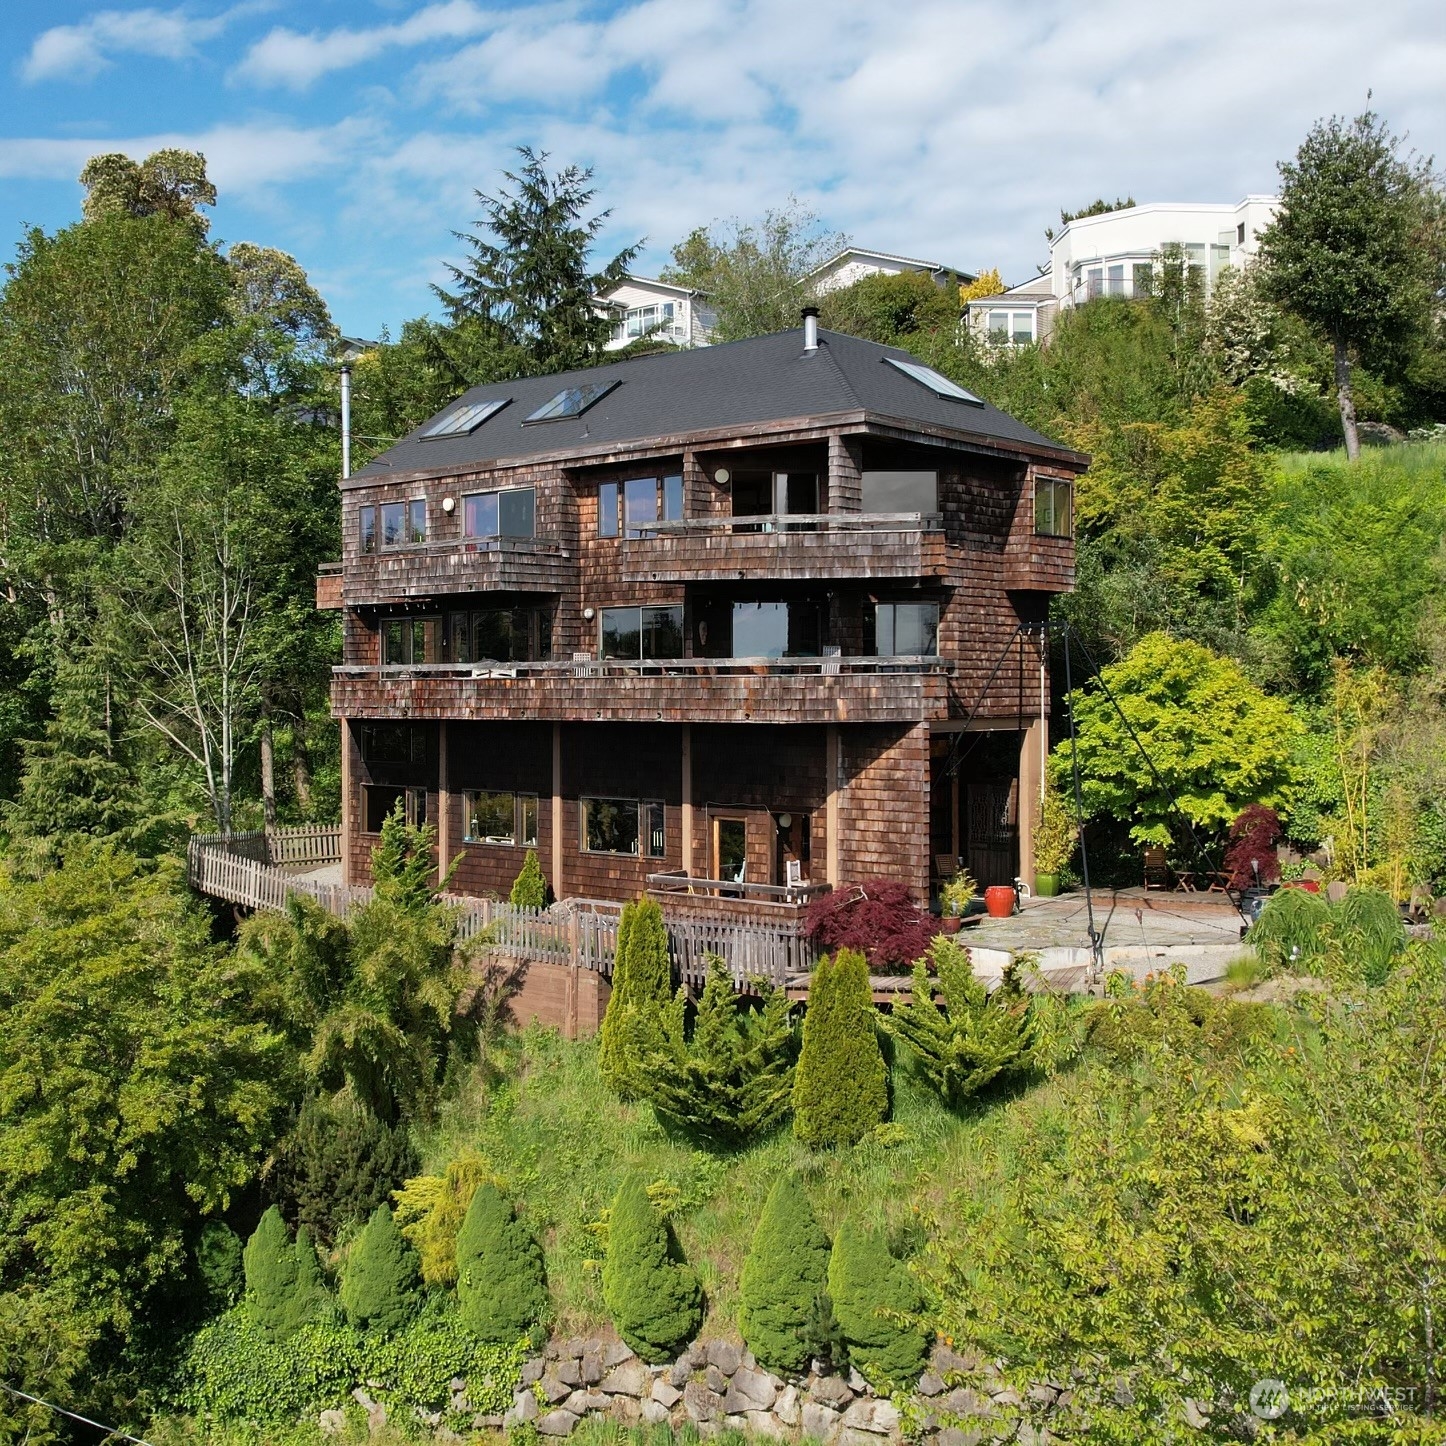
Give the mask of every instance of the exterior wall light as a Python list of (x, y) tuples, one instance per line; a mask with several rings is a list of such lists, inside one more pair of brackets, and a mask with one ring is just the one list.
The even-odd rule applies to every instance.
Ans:
[(585, 621), (591, 622), (596, 616), (594, 609), (590, 606), (584, 608), (582, 615)]
[(441, 507), (445, 514), (451, 514), (455, 509), (456, 503), (454, 497), (447, 496), (442, 499)]

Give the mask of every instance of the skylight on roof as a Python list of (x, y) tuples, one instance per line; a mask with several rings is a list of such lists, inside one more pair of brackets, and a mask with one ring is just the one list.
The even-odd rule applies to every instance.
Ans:
[(525, 424), (569, 418), (579, 416), (619, 384), (617, 380), (589, 383), (562, 390), (548, 402), (524, 419)]
[(893, 357), (884, 357), (885, 361), (912, 379), (928, 388), (941, 398), (960, 401), (980, 407), (985, 405), (984, 401), (934, 370), (921, 364)]
[(462, 435), (471, 432), (509, 403), (510, 397), (460, 406), (444, 416), (421, 434), (422, 439), (432, 439)]

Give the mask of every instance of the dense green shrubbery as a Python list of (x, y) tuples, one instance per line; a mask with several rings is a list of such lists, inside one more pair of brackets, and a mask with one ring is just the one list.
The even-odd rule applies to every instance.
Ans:
[(435, 1306), (415, 1318), (404, 1330), (387, 1337), (359, 1332), (334, 1315), (302, 1327), (287, 1342), (272, 1341), (247, 1307), (236, 1308), (208, 1324), (192, 1338), (173, 1403), (198, 1415), (263, 1424), (280, 1423), (344, 1403), (353, 1387), (368, 1381), (385, 1381), (386, 1388), (370, 1388), (380, 1398), (429, 1409), (446, 1407), (451, 1379), (465, 1377), (473, 1410), (500, 1412), (511, 1403), (511, 1388), (526, 1350), (519, 1344), (496, 1345), (480, 1341), (444, 1310)]
[(834, 956), (821, 957), (812, 973), (793, 1096), (795, 1134), (811, 1150), (855, 1143), (886, 1118), (888, 1107), (887, 1069), (879, 1046), (867, 962), (861, 953), (841, 948)]
[(238, 1300), (245, 1288), (245, 1279), (242, 1241), (223, 1221), (211, 1220), (203, 1227), (194, 1250), (196, 1275), (204, 1293), (206, 1306), (213, 1312), (225, 1311)]
[(1320, 895), (1301, 889), (1283, 889), (1271, 896), (1249, 934), (1249, 941), (1267, 968), (1301, 974), (1348, 976), (1374, 984), (1382, 983), (1406, 946), (1405, 928), (1398, 909), (1389, 896), (1375, 889), (1351, 888), (1336, 905)]
[(457, 1238), (457, 1291), (460, 1319), (478, 1338), (495, 1343), (514, 1342), (536, 1327), (547, 1311), (548, 1299), (541, 1248), (496, 1185), (485, 1181), (476, 1189)]
[(640, 1091), (661, 1115), (710, 1144), (736, 1148), (779, 1123), (790, 1109), (793, 1076), (794, 1033), (786, 994), (761, 983), (762, 1007), (755, 1012), (745, 1008), (736, 995), (731, 971), (716, 957), (709, 960), (708, 975), (690, 1038), (685, 1035), (688, 994), (682, 987), (662, 1017), (663, 1048), (649, 1055), (639, 1076)]
[(529, 848), (522, 867), (511, 888), (509, 901), (513, 906), (533, 908), (546, 907), (548, 888), (547, 881), (541, 869), (536, 851)]
[(1200, 1051), (1213, 1060), (1237, 1062), (1274, 1036), (1277, 1018), (1272, 1006), (1221, 998), (1187, 985), (1182, 966), (1139, 984), (1122, 973), (1111, 974), (1106, 982), (1106, 998), (1088, 1004), (1084, 1014), (1083, 1032), (1088, 1045), (1115, 1063), (1128, 1063), (1146, 1055), (1168, 1037), (1186, 1040), (1191, 1051)]
[(669, 1224), (655, 1211), (642, 1176), (635, 1171), (626, 1177), (613, 1203), (609, 1218), (607, 1250), (602, 1272), (603, 1297), (623, 1340), (647, 1362), (661, 1362), (695, 1333), (702, 1318), (702, 1294), (695, 1271), (678, 1257)]
[(852, 1365), (880, 1389), (911, 1388), (922, 1372), (927, 1354), (927, 1336), (920, 1322), (924, 1304), (920, 1290), (905, 1264), (891, 1254), (883, 1237), (846, 1221), (838, 1230), (829, 1264), (828, 1283), (834, 1314)]
[(310, 1318), (311, 1294), (298, 1291), (299, 1279), (297, 1251), (289, 1230), (278, 1209), (273, 1205), (265, 1212), (245, 1247), (243, 1256), (247, 1304), (258, 1327), (270, 1340), (283, 1341), (296, 1332)]
[(767, 1199), (742, 1268), (739, 1285), (739, 1326), (744, 1339), (759, 1361), (773, 1371), (795, 1374), (804, 1368), (817, 1343), (810, 1338), (827, 1284), (829, 1245), (802, 1184), (794, 1174), (786, 1173), (776, 1181)]
[(341, 1281), (340, 1298), (349, 1320), (356, 1326), (386, 1333), (397, 1331), (415, 1313), (421, 1302), (421, 1283), (418, 1256), (394, 1222), (390, 1207), (384, 1204), (378, 1207), (348, 1254)]

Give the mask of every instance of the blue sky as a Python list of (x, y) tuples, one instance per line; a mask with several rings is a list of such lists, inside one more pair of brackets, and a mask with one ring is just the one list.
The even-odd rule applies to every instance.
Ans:
[(493, 189), (518, 142), (594, 168), (615, 245), (647, 237), (641, 271), (654, 271), (693, 225), (757, 215), (794, 193), (858, 244), (1025, 279), (1045, 254), (1042, 232), (1062, 207), (1130, 193), (1138, 200), (1231, 200), (1275, 187), (1275, 161), (1291, 152), (1314, 117), (1373, 104), (1420, 149), (1446, 161), (1446, 10), (1438, 0), (1216, 0), (1166, 6), (1138, 0), (568, 0), (524, 5), (471, 0), (199, 0), (181, 5), (5, 0), (1, 9), (0, 250), (29, 222), (53, 229), (79, 215), (78, 171), (88, 155), (106, 149), (142, 156), (163, 143), (203, 149), (221, 193), (211, 234), (288, 249), (304, 264), (348, 334), (373, 335), (431, 307), (428, 285), (459, 250), (449, 233), (476, 217), (473, 189)]

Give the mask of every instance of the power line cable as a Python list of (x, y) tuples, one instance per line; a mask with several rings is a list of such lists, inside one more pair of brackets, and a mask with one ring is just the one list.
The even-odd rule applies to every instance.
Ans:
[(11, 1396), (40, 1406), (53, 1412), (101, 1431), (108, 1438), (117, 1438), (134, 1443), (138, 1446), (151, 1446), (145, 1439), (105, 1425), (99, 1422), (19, 1389), (0, 1382), (0, 1389)]
[(1076, 815), (1079, 827), (1082, 878), (1086, 902), (1088, 935), (1090, 942), (1092, 983), (1103, 978), (1103, 939), (1096, 929), (1090, 879), (1088, 849), (1085, 834), (1075, 715), (1069, 623), (1065, 619), (1063, 629), (1067, 716), (1070, 734), (1072, 778)]

